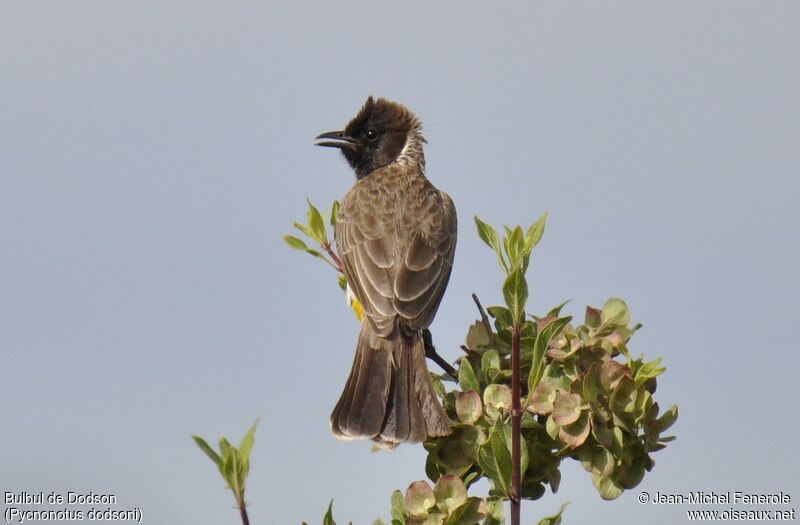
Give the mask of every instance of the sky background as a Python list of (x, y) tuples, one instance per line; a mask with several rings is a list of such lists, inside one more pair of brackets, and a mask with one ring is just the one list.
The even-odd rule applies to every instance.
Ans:
[(389, 494), (424, 476), (422, 447), (402, 446), (392, 454), (372, 454), (369, 442), (338, 442), (329, 434), (328, 419), (350, 369), (358, 328), (328, 267), (283, 245), (281, 238), (304, 213), (306, 196), (324, 207), (343, 196), (355, 178), (337, 152), (312, 146), (315, 134), (344, 126), (370, 94), (403, 102), (424, 121), (429, 179), (453, 197), (460, 215), (459, 241), (451, 283), (432, 329), (440, 352), (452, 362), (476, 313), (469, 294), (476, 291), (486, 305), (500, 303), (501, 270), (474, 233), (473, 213), (494, 224), (531, 224), (544, 210), (550, 213), (544, 238), (531, 259), (529, 311), (540, 313), (569, 298), (566, 312), (581, 316), (586, 304), (600, 306), (611, 296), (623, 297), (642, 328), (629, 344), (633, 354), (665, 358), (656, 398), (663, 407), (679, 404), (678, 440), (653, 456), (657, 465), (638, 487), (612, 502), (602, 502), (579, 463), (566, 461), (559, 493), (523, 505), (523, 523), (532, 523), (571, 500), (564, 523), (683, 523), (689, 506), (639, 505), (638, 492), (735, 491), (791, 494), (793, 507), (799, 506), (797, 329), (800, 257), (796, 212), (800, 181), (800, 4), (793, 2), (438, 3), (100, 2), (0, 2), (0, 401), (0, 491), (114, 493), (120, 509), (140, 507), (146, 524), (238, 522), (232, 499), (216, 471), (190, 440), (190, 434), (238, 439), (260, 415), (247, 493), (253, 524), (318, 523), (331, 497), (337, 521), (364, 524), (389, 516)]

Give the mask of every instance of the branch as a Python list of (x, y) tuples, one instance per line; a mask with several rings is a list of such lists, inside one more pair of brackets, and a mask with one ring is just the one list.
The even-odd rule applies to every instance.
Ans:
[(343, 273), (343, 265), (341, 260), (336, 253), (329, 242), (326, 241), (320, 245), (323, 250), (330, 256), (334, 264), (334, 265), (338, 272)]
[(512, 330), (512, 406), (511, 410), (512, 422), (512, 484), (509, 496), (511, 515), (511, 525), (520, 525), (520, 517), (521, 457), (520, 447), (521, 419), (522, 412), (520, 402), (521, 393), (520, 376), (520, 321), (515, 321)]
[(494, 345), (495, 335), (491, 325), (488, 317), (484, 309), (481, 304), (477, 295), (473, 292), (472, 297), (478, 309), (483, 323), (490, 338), (490, 346)]
[(443, 358), (437, 353), (432, 341), (431, 331), (426, 328), (422, 333), (426, 357), (432, 360), (437, 364), (449, 375), (455, 380), (458, 381), (458, 374), (454, 367), (453, 367)]

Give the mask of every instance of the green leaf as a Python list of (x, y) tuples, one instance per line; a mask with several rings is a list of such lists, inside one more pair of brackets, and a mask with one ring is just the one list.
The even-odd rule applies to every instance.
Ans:
[[(486, 438), (483, 428), (473, 425), (465, 425), (459, 429), (459, 433), (457, 435), (459, 443), (458, 444), (464, 455), (470, 459), (473, 464), (476, 461), (479, 444), (484, 442)], [(469, 475), (463, 478), (466, 484), (470, 482), (470, 477)]]
[(578, 393), (589, 403), (595, 403), (604, 399), (600, 397), (605, 395), (607, 391), (603, 386), (601, 382), (601, 373), (599, 367), (593, 365), (588, 371), (584, 373), (575, 386)]
[(589, 472), (605, 476), (609, 476), (613, 473), (615, 465), (615, 459), (612, 453), (607, 449), (599, 445), (597, 446), (588, 446), (579, 448), (578, 456), (585, 470)]
[(585, 324), (591, 328), (598, 328), (602, 322), (601, 315), (602, 311), (596, 308), (587, 305), (585, 315)]
[(641, 461), (636, 461), (629, 465), (623, 464), (620, 469), (616, 477), (616, 481), (619, 486), (624, 489), (632, 489), (640, 483), (644, 477), (646, 469), (644, 465)]
[(487, 329), (485, 324), (479, 320), (470, 326), (465, 342), (466, 349), (473, 351), (478, 351), (487, 347), (488, 347), (491, 341), (491, 336)]
[(554, 319), (539, 329), (534, 344), (534, 348), (532, 356), (531, 369), (528, 378), (528, 382), (529, 402), (531, 396), (541, 379), (544, 368), (544, 360), (545, 352), (550, 344), (551, 340), (556, 337), (571, 320), (570, 316)]
[(522, 324), (520, 328), (520, 335), (521, 339), (529, 339), (530, 341), (529, 347), (532, 348), (532, 340), (535, 336), (536, 332), (536, 323), (529, 319), (526, 319)]
[(530, 410), (539, 415), (549, 415), (553, 410), (553, 405), (556, 395), (556, 389), (551, 383), (545, 382), (538, 382), (530, 397)]
[(501, 369), (501, 362), (499, 354), (496, 350), (492, 349), (485, 352), (481, 357), (481, 369), (484, 379), (488, 380), (489, 372)]
[(507, 308), (500, 306), (492, 306), (487, 308), (487, 312), (498, 322), (495, 323), (501, 327), (508, 327), (513, 324), (513, 320), (511, 312)]
[(435, 496), (437, 508), (448, 515), (467, 501), (467, 488), (459, 477), (452, 475), (444, 475), (435, 484), (433, 489)]
[(487, 511), (484, 525), (501, 525), (504, 523), (503, 500), (500, 498), (494, 497), (486, 498), (486, 503)]
[(510, 265), (512, 269), (520, 269), (524, 272), (523, 263), (522, 259), (524, 255), (525, 243), (524, 236), (522, 230), (519, 226), (515, 226), (509, 233), (504, 240), (506, 251)]
[(678, 409), (677, 405), (672, 405), (665, 413), (656, 420), (656, 426), (658, 434), (662, 433), (671, 427), (676, 421), (678, 417)]
[(540, 216), (528, 229), (525, 236), (525, 253), (530, 254), (533, 248), (538, 244), (542, 237), (545, 229), (545, 223), (549, 213), (546, 212)]
[(327, 240), (327, 234), (324, 222), (320, 213), (317, 208), (313, 205), (309, 199), (307, 199), (309, 209), (307, 213), (307, 223), (313, 235), (311, 235), (312, 239), (313, 239), (321, 244)]
[(436, 498), (434, 492), (427, 481), (419, 480), (410, 484), (405, 495), (405, 507), (408, 513), (412, 516), (425, 516), (432, 507), (436, 504)]
[(614, 360), (608, 360), (601, 365), (600, 370), (600, 381), (603, 388), (609, 391), (615, 389), (622, 377), (626, 376), (630, 377), (629, 371), (628, 367)]
[(659, 357), (654, 360), (646, 363), (641, 363), (634, 375), (634, 378), (637, 385), (642, 385), (650, 379), (655, 378), (667, 369), (659, 366), (662, 359), (663, 358)]
[[(527, 445), (521, 434), (520, 439), (520, 472), (524, 474), (527, 470), (529, 461)], [(503, 423), (501, 426), (502, 431), (508, 453), (511, 454), (513, 449), (513, 429), (511, 425)]]
[(494, 487), (504, 495), (508, 496), (510, 487), (511, 471), (512, 466), (510, 451), (506, 443), (503, 420), (498, 420), (493, 428), (491, 429), (489, 438), (486, 443), (479, 447), (478, 454), (478, 459), (479, 465), (493, 483)]
[(242, 461), (238, 449), (232, 449), (232, 457), (233, 471), (232, 476), (235, 483), (234, 493), (237, 497), (237, 501), (242, 497), (245, 485), (244, 480), (244, 471)]
[(578, 420), (584, 407), (583, 400), (578, 394), (560, 391), (556, 395), (553, 405), (553, 412), (552, 416), (555, 423), (561, 426), (568, 425)]
[(307, 246), (305, 242), (298, 238), (290, 235), (285, 235), (283, 238), (286, 244), (291, 248), (305, 252), (324, 261), (335, 269), (339, 269), (320, 252)]
[(483, 221), (476, 215), (474, 215), (474, 220), (476, 224), (477, 231), (480, 238), (489, 247), (494, 249), (497, 239), (497, 234), (493, 227), (489, 225)]
[(601, 312), (601, 322), (608, 325), (627, 327), (630, 322), (630, 316), (628, 308), (626, 304), (622, 299), (616, 298), (609, 298), (605, 304)]
[(198, 436), (193, 435), (192, 438), (200, 449), (202, 451), (216, 464), (218, 468), (222, 468), (222, 460), (218, 454), (209, 446), (205, 440)]
[(329, 221), (331, 226), (335, 227), (337, 221), (340, 208), (340, 202), (335, 199), (332, 205), (330, 217)]
[(559, 317), (560, 313), (564, 306), (570, 302), (570, 300), (567, 300), (554, 307), (549, 311), (545, 317)]
[(511, 486), (512, 461), (510, 448), (506, 442), (505, 429), (506, 425), (499, 419), (491, 433), (490, 440), (492, 453), (494, 457), (502, 486), (505, 493), (508, 494)]
[(455, 404), (456, 412), (460, 421), (469, 425), (476, 423), (482, 414), (482, 406), (480, 396), (477, 392), (470, 390), (465, 392), (455, 392)]
[(605, 500), (612, 500), (618, 498), (623, 493), (623, 489), (609, 477), (595, 474), (592, 474), (592, 481), (600, 496)]
[(431, 374), (431, 378), (433, 385), (435, 394), (441, 399), (445, 398), (446, 394), (444, 386), (442, 380), (442, 376), (435, 374)]
[[(421, 520), (421, 525), (444, 525), (445, 520), (446, 516), (444, 514), (437, 512), (433, 512), (426, 517), (422, 522)], [(409, 520), (409, 525), (415, 525), (417, 522), (414, 520)]]
[(544, 224), (548, 213), (545, 213), (530, 227), (526, 233), (522, 249), (522, 266), (524, 273), (528, 269), (531, 253), (533, 249), (540, 240), (544, 232)]
[(491, 226), (484, 222), (475, 214), (474, 217), (479, 237), (490, 247), (495, 251), (500, 265), (503, 270), (508, 273), (509, 269), (501, 250), (498, 236), (496, 230)]
[[(429, 456), (437, 465), (437, 470), (442, 474), (463, 475), (475, 462), (474, 444), (479, 438), (476, 427), (463, 424), (456, 426), (450, 436), (437, 442), (429, 448)], [(437, 474), (433, 479), (439, 479)]]
[(612, 439), (613, 437), (612, 446), (612, 450), (615, 454), (619, 455), (623, 453), (624, 447), (624, 436), (623, 431), (620, 427), (616, 426), (612, 429)]
[(393, 525), (397, 522), (404, 524), (408, 515), (405, 506), (405, 500), (403, 494), (400, 490), (396, 490), (392, 493), (391, 500), (391, 514)]
[(507, 488), (501, 475), (497, 461), (492, 452), (491, 441), (487, 441), (484, 445), (480, 446), (478, 450), (478, 465), (499, 493), (503, 495), (507, 495)]
[(486, 387), (483, 396), (483, 400), (485, 405), (493, 407), (499, 410), (505, 411), (510, 410), (512, 401), (512, 394), (511, 389), (508, 385), (502, 384), (491, 384)]
[(480, 385), (473, 368), (469, 361), (466, 357), (462, 357), (460, 361), (458, 376), (458, 381), (460, 386), (463, 391), (473, 391), (477, 393), (481, 393)]
[(239, 487), (237, 472), (238, 468), (236, 455), (236, 451), (232, 447), (228, 447), (223, 454), (222, 473), (230, 489), (237, 495)]
[(332, 510), (333, 500), (334, 499), (330, 500), (329, 505), (325, 514), (323, 517), (323, 525), (336, 525), (334, 519), (333, 521)]
[(226, 438), (222, 437), (219, 441), (219, 446), (223, 459), (230, 454), (232, 447), (229, 442)]
[(287, 245), (291, 248), (298, 250), (305, 251), (309, 250), (309, 248), (304, 241), (296, 237), (289, 235), (284, 235), (283, 239)]
[(295, 228), (302, 232), (303, 233), (308, 237), (311, 239), (314, 239), (315, 235), (309, 227), (300, 223), (296, 222), (293, 223), (293, 224)]
[(443, 525), (467, 525), (478, 524), (485, 514), (481, 507), (482, 507), (482, 499), (475, 497), (471, 497), (464, 503), (452, 511), (448, 516)]
[(239, 453), (241, 458), (244, 476), (246, 476), (249, 471), (249, 458), (254, 442), (254, 437), (257, 426), (260, 420), (259, 416), (248, 430), (241, 442), (239, 448)]
[(562, 520), (561, 521), (561, 517), (565, 509), (570, 503), (566, 501), (561, 507), (559, 511), (555, 514), (543, 518), (539, 521), (538, 525), (560, 525)]
[(545, 494), (546, 490), (543, 482), (534, 480), (530, 478), (523, 478), (520, 490), (521, 498), (531, 500), (539, 499)]
[(541, 240), (544, 233), (544, 224), (547, 217), (547, 213), (544, 213), (535, 223), (534, 222), (525, 234), (525, 241), (522, 250), (522, 271), (524, 272), (528, 271), (528, 266), (530, 262), (533, 249), (539, 242)]
[(521, 268), (515, 268), (508, 276), (503, 286), (503, 293), (505, 302), (512, 314), (513, 321), (521, 324), (524, 320), (524, 310), (528, 295), (528, 286)]
[(552, 413), (547, 419), (545, 425), (545, 429), (549, 437), (554, 440), (557, 440), (560, 429), (559, 425), (554, 422)]
[(635, 407), (635, 402), (638, 396), (637, 393), (638, 387), (629, 377), (623, 376), (618, 382), (616, 387), (612, 393), (609, 402), (609, 407), (615, 414), (620, 415), (632, 412)]

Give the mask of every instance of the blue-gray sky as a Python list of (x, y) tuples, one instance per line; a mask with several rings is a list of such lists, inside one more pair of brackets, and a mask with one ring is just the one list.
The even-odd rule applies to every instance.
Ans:
[(528, 524), (570, 499), (566, 523), (681, 523), (687, 506), (638, 505), (637, 493), (741, 490), (758, 494), (781, 490), (800, 500), (797, 409), (798, 221), (800, 142), (800, 5), (794, 2), (441, 3), (97, 2), (3, 2), (0, 6), (0, 367), (0, 491), (115, 492), (124, 506), (140, 506), (146, 523), (236, 523), (231, 496), (188, 435), (239, 437), (261, 415), (248, 490), (253, 524), (318, 522), (330, 497), (338, 519), (363, 524), (388, 515), (390, 492), (424, 476), (422, 448), (403, 446), (391, 454), (371, 454), (369, 442), (338, 443), (328, 431), (328, 416), (349, 371), (358, 329), (329, 270), (311, 258), (285, 248), (280, 238), (304, 212), (306, 196), (323, 205), (343, 195), (354, 179), (342, 158), (312, 144), (315, 134), (343, 126), (371, 93), (406, 103), (425, 122), (429, 178), (452, 195), (460, 214), (460, 239), (451, 283), (432, 330), (440, 349), (452, 361), (475, 312), (469, 296), (474, 290), (489, 304), (501, 301), (496, 260), (473, 233), (473, 212), (495, 224), (529, 223), (548, 210), (548, 228), (532, 262), (530, 311), (542, 312), (568, 298), (573, 315), (612, 296), (624, 297), (643, 328), (631, 342), (632, 352), (663, 357), (667, 367), (656, 396), (662, 405), (679, 404), (678, 441), (654, 456), (656, 467), (637, 488), (611, 503), (601, 501), (580, 465), (565, 464), (560, 492), (523, 506)]

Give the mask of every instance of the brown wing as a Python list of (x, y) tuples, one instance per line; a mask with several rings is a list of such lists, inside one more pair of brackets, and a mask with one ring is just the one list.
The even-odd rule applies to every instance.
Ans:
[(397, 313), (404, 319), (406, 324), (413, 328), (426, 328), (432, 323), (450, 276), (454, 256), (457, 237), (457, 221), (455, 208), (449, 196), (443, 192), (437, 192), (423, 203), (425, 204), (418, 215), (420, 219), (419, 228), (409, 244), (394, 280), (394, 305)]
[(430, 187), (415, 198), (410, 197), (402, 217), (397, 217), (397, 207), (390, 205), (377, 193), (355, 188), (345, 197), (335, 229), (336, 240), (343, 263), (345, 276), (353, 292), (361, 303), (365, 314), (379, 336), (389, 336), (398, 320), (413, 329), (426, 328), (432, 322), (450, 275), (456, 243), (457, 223), (455, 209), (449, 196)]

